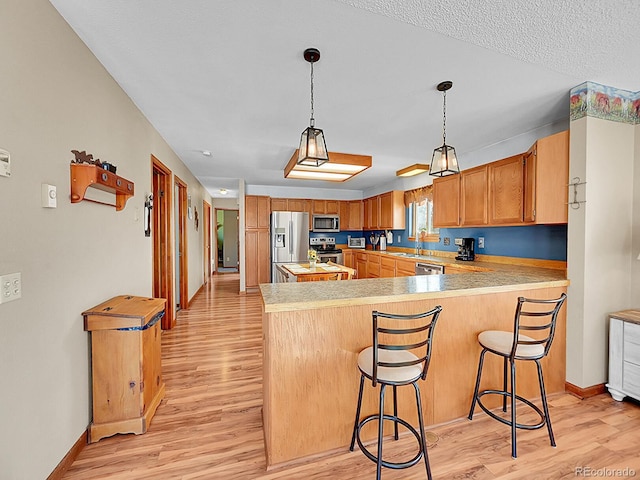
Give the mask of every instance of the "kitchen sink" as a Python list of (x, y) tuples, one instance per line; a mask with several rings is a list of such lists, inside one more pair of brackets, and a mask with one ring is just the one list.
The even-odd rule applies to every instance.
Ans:
[(419, 255), (406, 253), (402, 252), (390, 252), (389, 255), (407, 257), (411, 258), (415, 258), (419, 257)]

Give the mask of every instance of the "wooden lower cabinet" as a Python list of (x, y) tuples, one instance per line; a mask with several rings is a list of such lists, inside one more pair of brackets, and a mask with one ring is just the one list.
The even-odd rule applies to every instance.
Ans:
[(375, 254), (367, 254), (367, 278), (380, 278), (380, 256)]
[(398, 277), (409, 276), (415, 276), (415, 261), (412, 260), (396, 259), (396, 271), (395, 275)]
[(270, 232), (265, 228), (260, 230), (247, 230), (245, 233), (245, 280), (247, 289), (256, 287), (261, 283), (271, 283), (270, 262)]
[(367, 260), (368, 254), (364, 252), (356, 252), (355, 255), (355, 267), (357, 271), (357, 278), (360, 279), (368, 278), (367, 264)]
[(390, 278), (395, 277), (396, 270), (395, 265), (396, 267), (396, 262), (394, 258), (389, 258), (385, 256), (380, 256), (380, 278)]
[(105, 437), (120, 433), (145, 433), (157, 408), (165, 394), (165, 387), (161, 373), (161, 319), (165, 312), (166, 300), (159, 298), (136, 297), (127, 295), (116, 297), (84, 312), (84, 328), (91, 334), (92, 408), (93, 418), (89, 428), (89, 443), (93, 443)]
[(346, 249), (344, 250), (343, 251), (343, 264), (348, 267), (350, 268), (354, 268), (355, 270), (355, 257), (354, 252)]

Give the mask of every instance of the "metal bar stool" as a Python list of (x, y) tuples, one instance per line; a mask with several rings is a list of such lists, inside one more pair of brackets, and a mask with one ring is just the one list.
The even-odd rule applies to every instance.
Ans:
[[(429, 311), (412, 315), (391, 314), (373, 311), (373, 345), (362, 350), (358, 357), (358, 367), (361, 374), (358, 402), (350, 448), (352, 452), (356, 441), (364, 454), (377, 464), (377, 479), (380, 479), (382, 466), (394, 469), (409, 468), (424, 458), (428, 479), (432, 479), (428, 457), (418, 380), (425, 380), (431, 356), (433, 334), (442, 306), (437, 306)], [(396, 463), (382, 460), (383, 420), (390, 420), (394, 422), (394, 439), (398, 440), (398, 424), (401, 424), (414, 435), (421, 449), (410, 461)], [(419, 432), (405, 420), (398, 417), (397, 404), (397, 386), (410, 385), (414, 386), (419, 423)], [(365, 377), (371, 381), (374, 388), (380, 383), (379, 402), (379, 413), (360, 418)], [(373, 454), (363, 446), (360, 436), (361, 429), (367, 422), (378, 420), (377, 456)], [(384, 414), (384, 398), (387, 385), (393, 387), (393, 415)], [(393, 328), (406, 323), (410, 325), (406, 328)]]
[[(516, 309), (513, 332), (499, 331), (483, 331), (477, 337), (482, 348), (473, 398), (468, 418), (472, 420), (476, 403), (491, 417), (511, 427), (512, 458), (517, 458), (516, 441), (516, 428), (531, 430), (540, 428), (546, 424), (550, 440), (551, 446), (556, 446), (549, 416), (542, 369), (539, 361), (547, 355), (554, 337), (556, 322), (559, 311), (566, 299), (564, 292), (559, 298), (546, 300), (532, 299), (519, 297)], [(531, 361), (536, 362), (543, 411), (530, 401), (516, 394), (516, 360)], [(484, 360), (487, 351), (503, 358), (503, 390), (490, 389), (479, 391)], [(510, 420), (502, 417), (487, 408), (482, 401), (482, 397), (488, 394), (503, 396), (502, 412), (507, 412), (507, 397), (510, 397)], [(538, 414), (540, 421), (534, 424), (525, 424), (517, 423), (516, 414), (516, 399), (528, 406)], [(507, 361), (509, 361), (511, 369), (510, 378), (510, 392), (507, 387)], [(522, 332), (528, 332), (537, 338), (532, 338)]]

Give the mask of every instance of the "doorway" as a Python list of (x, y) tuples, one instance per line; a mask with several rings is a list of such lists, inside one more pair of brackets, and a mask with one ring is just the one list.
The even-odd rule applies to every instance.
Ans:
[(153, 200), (152, 219), (153, 251), (153, 297), (158, 298), (164, 298), (167, 302), (167, 307), (161, 322), (162, 329), (170, 329), (175, 326), (174, 297), (174, 290), (172, 270), (173, 266), (173, 254), (171, 246), (171, 236), (172, 172), (154, 156), (151, 154), (152, 172), (152, 196)]
[(175, 301), (175, 310), (188, 309), (188, 275), (186, 221), (188, 209), (192, 208), (188, 205), (187, 184), (174, 175), (175, 201), (175, 224), (174, 228), (175, 236), (175, 290), (176, 294)]
[(216, 269), (218, 273), (239, 273), (239, 211), (234, 209), (233, 210), (223, 209), (215, 209), (216, 227)]

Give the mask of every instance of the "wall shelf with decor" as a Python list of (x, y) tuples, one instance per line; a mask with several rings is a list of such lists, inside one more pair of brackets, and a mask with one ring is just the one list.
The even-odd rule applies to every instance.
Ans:
[[(71, 188), (71, 203), (77, 203), (83, 200), (115, 207), (117, 211), (123, 210), (129, 198), (134, 195), (134, 183), (119, 176), (97, 165), (72, 163), (70, 166)], [(89, 187), (116, 194), (116, 198), (115, 205), (85, 197), (86, 192)]]

